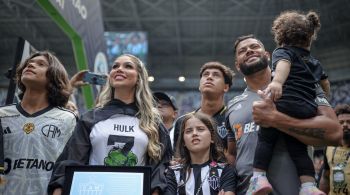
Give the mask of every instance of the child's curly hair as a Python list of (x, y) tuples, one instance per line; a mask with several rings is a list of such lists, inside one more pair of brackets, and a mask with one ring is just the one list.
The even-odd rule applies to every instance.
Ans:
[(280, 14), (274, 21), (272, 27), (272, 34), (274, 35), (274, 39), (278, 46), (286, 45), (290, 45), (302, 47), (309, 47), (312, 40), (316, 40), (317, 33), (321, 26), (319, 17), (316, 12), (310, 11), (306, 14), (303, 14), (297, 11), (285, 11)]

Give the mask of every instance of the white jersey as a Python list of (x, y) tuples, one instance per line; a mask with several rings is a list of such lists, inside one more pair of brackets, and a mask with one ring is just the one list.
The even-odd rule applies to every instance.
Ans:
[(3, 133), (5, 166), (5, 185), (1, 194), (12, 195), (41, 195), (46, 194), (48, 184), (54, 164), (57, 158), (62, 151), (72, 132), (76, 124), (76, 116), (71, 112), (61, 108), (55, 107), (49, 107), (33, 114), (27, 114), (19, 104), (15, 105), (11, 105), (0, 108), (0, 129)]
[(147, 147), (149, 140), (147, 136), (144, 131), (139, 128), (139, 120), (137, 117), (121, 114), (117, 114), (112, 116), (106, 120), (100, 121), (93, 126), (90, 135), (92, 149), (89, 161), (89, 165), (97, 165), (120, 166), (144, 166), (146, 162)]

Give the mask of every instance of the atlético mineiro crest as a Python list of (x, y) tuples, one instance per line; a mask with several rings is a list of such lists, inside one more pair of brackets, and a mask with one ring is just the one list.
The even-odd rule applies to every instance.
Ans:
[(213, 175), (208, 178), (208, 182), (210, 186), (213, 190), (218, 190), (220, 185), (220, 181), (218, 176), (214, 175)]
[(31, 133), (34, 129), (35, 127), (34, 123), (26, 123), (25, 125), (24, 123), (23, 130), (26, 134), (27, 134)]
[(217, 131), (219, 135), (222, 139), (226, 137), (227, 135), (227, 130), (225, 126), (224, 121), (222, 125), (217, 127)]

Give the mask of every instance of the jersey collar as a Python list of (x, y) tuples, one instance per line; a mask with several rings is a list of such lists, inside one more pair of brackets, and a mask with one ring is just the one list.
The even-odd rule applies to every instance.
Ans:
[(43, 109), (32, 114), (30, 114), (24, 110), (22, 106), (21, 107), (21, 103), (18, 103), (16, 106), (16, 107), (21, 114), (26, 117), (36, 117), (45, 113), (52, 109), (53, 107), (49, 105), (49, 106)]

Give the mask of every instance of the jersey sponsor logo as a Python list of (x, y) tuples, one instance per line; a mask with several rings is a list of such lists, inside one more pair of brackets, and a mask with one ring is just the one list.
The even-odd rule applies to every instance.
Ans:
[(61, 133), (60, 129), (57, 126), (53, 125), (46, 125), (42, 127), (41, 131), (44, 136), (53, 138), (60, 137)]
[(246, 124), (245, 123), (243, 133), (245, 134), (247, 133), (259, 131), (260, 126), (255, 124), (254, 122), (251, 122)]
[(12, 133), (9, 127), (6, 127), (3, 132), (5, 133), (3, 134), (8, 134)]
[(134, 132), (134, 126), (130, 126), (124, 125), (114, 124), (114, 129), (115, 131), (124, 132)]
[(23, 130), (26, 134), (27, 134), (31, 133), (35, 128), (35, 127), (34, 123), (26, 123), (25, 125), (24, 123)]
[(223, 121), (222, 125), (217, 127), (217, 131), (219, 136), (223, 139), (226, 137), (228, 132), (225, 126), (225, 124)]
[(218, 190), (220, 185), (220, 181), (218, 176), (215, 175), (211, 175), (213, 176), (208, 177), (208, 182), (210, 187), (215, 190)]
[(54, 162), (40, 159), (28, 159), (24, 158), (12, 160), (8, 158), (7, 158), (4, 160), (5, 164), (5, 169), (4, 173), (7, 174), (12, 170), (19, 169), (39, 169), (48, 171), (52, 171), (54, 164)]
[(255, 124), (254, 122), (249, 122), (251, 123), (247, 123), (243, 125), (245, 126), (241, 125), (243, 124), (237, 123), (232, 126), (233, 131), (234, 129), (236, 141), (240, 139), (242, 135), (247, 133), (259, 131), (260, 127), (260, 126)]
[(242, 125), (238, 123), (236, 125), (235, 123), (232, 127), (233, 131), (234, 129), (235, 135), (236, 140), (239, 140), (241, 137), (243, 133)]

